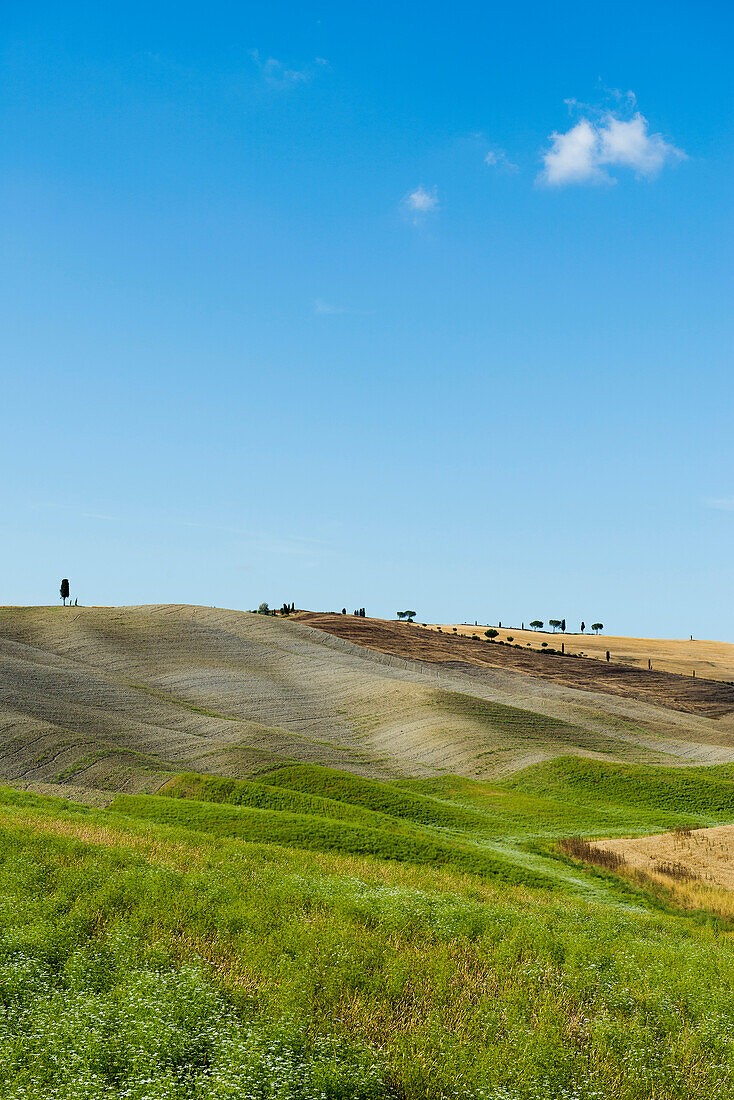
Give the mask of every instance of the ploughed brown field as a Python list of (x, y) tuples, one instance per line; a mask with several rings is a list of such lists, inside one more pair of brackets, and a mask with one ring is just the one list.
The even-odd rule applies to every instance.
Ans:
[[(499, 637), (504, 640), (509, 633), (517, 643), (513, 645), (488, 641), (483, 635), (484, 628), (461, 626), (454, 635), (452, 627), (436, 628), (396, 621), (357, 617), (352, 615), (300, 612), (296, 617), (302, 622), (362, 646), (405, 659), (435, 663), (447, 668), (462, 666), (511, 670), (578, 689), (618, 695), (689, 713), (715, 718), (734, 712), (734, 683), (620, 663), (570, 655), (592, 642), (587, 636), (541, 635), (556, 649), (565, 643), (567, 654), (550, 654), (519, 644), (529, 632), (502, 630)], [(594, 638), (597, 643), (611, 645), (610, 639)], [(645, 639), (639, 639), (640, 648), (645, 649)], [(471, 637), (473, 633), (479, 634), (479, 640)]]

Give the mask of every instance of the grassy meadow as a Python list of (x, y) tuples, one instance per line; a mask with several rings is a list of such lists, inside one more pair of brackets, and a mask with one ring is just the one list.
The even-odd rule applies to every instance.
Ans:
[(660, 884), (611, 875), (564, 857), (556, 847), (561, 837), (637, 834), (731, 820), (734, 768), (657, 769), (565, 757), (492, 784), (454, 778), (383, 783), (316, 766), (296, 765), (242, 781), (185, 774), (172, 779), (157, 796), (118, 796), (106, 810), (0, 789), (0, 1094), (13, 1100), (132, 1098), (428, 1100), (461, 1096), (498, 1100), (696, 1100), (734, 1096), (734, 949), (731, 925), (703, 908), (684, 910)]

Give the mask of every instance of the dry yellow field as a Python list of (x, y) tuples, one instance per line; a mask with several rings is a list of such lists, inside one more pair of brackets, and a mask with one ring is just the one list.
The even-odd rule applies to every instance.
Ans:
[(721, 887), (734, 891), (734, 825), (727, 824), (713, 827), (630, 838), (596, 841), (594, 846), (618, 853), (629, 866), (647, 873), (682, 880), (688, 877), (691, 882), (696, 881), (703, 885)]
[[(650, 659), (653, 669), (687, 675), (695, 674), (704, 678), (734, 682), (734, 643), (693, 639), (654, 639), (614, 636), (604, 634), (560, 632), (555, 633), (503, 626), (499, 631), (498, 640), (513, 638), (515, 644), (527, 645), (540, 650), (543, 642), (558, 649), (564, 644), (567, 652), (604, 660), (607, 649), (613, 662), (646, 668)], [(470, 636), (476, 633), (482, 637), (487, 625), (459, 624), (428, 624), (431, 629), (441, 629), (445, 634), (454, 632)]]

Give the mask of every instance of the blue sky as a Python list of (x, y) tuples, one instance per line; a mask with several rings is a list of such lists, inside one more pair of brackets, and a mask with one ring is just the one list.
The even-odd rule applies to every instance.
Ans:
[(734, 16), (725, 2), (594, 5), (213, 3), (18, 5), (4, 14), (0, 204), (3, 358), (1, 602), (53, 603), (64, 575), (81, 603), (192, 602), (249, 609), (264, 600), (389, 615), (410, 606), (422, 621), (602, 620), (612, 632), (733, 638), (734, 472), (732, 441), (732, 109), (728, 75)]

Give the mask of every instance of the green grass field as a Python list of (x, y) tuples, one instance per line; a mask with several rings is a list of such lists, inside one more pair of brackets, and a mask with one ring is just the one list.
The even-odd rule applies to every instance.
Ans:
[(276, 769), (261, 778), (269, 785), (329, 798), (354, 806), (359, 806), (381, 813), (422, 824), (456, 828), (483, 825), (483, 819), (470, 809), (449, 804), (445, 801), (377, 781), (356, 776), (333, 769), (309, 765), (298, 765)]
[(106, 811), (5, 789), (0, 791), (0, 1094), (13, 1100), (163, 1099), (394, 1100), (707, 1100), (734, 1097), (734, 949), (728, 925), (707, 914), (676, 911), (670, 898), (555, 857), (552, 844), (557, 837), (645, 833), (685, 824), (732, 820), (734, 768), (656, 769), (566, 757), (528, 769), (503, 782), (483, 783), (452, 777), (384, 783), (309, 765), (281, 768), (248, 782), (181, 774), (156, 795), (118, 796)]

